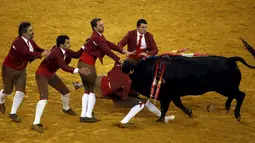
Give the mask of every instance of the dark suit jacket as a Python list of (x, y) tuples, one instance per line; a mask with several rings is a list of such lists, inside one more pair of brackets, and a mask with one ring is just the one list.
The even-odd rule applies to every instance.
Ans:
[(44, 50), (45, 49), (41, 49), (33, 40), (30, 40), (31, 45), (33, 46), (34, 52), (30, 52), (27, 43), (21, 38), (23, 37), (17, 37), (13, 42), (11, 46), (10, 50), (3, 63), (6, 66), (13, 69), (18, 70), (24, 70), (26, 67), (28, 63), (28, 61), (32, 62), (33, 60), (37, 58), (41, 58), (41, 54)]
[(111, 49), (120, 53), (122, 53), (122, 50), (124, 50), (113, 43), (105, 39), (105, 38), (102, 34), (102, 36), (98, 33), (94, 31), (92, 35), (89, 39), (89, 40), (84, 46), (86, 47), (84, 51), (85, 52), (90, 55), (96, 57), (100, 59), (101, 63), (103, 63), (103, 57), (106, 55), (110, 57), (115, 61), (118, 62), (120, 58), (115, 54), (111, 51)]
[[(124, 36), (122, 40), (118, 43), (118, 46), (122, 48), (127, 44), (128, 48), (126, 49), (131, 52), (136, 50), (137, 44), (137, 30), (132, 30), (134, 31), (129, 31), (127, 35)], [(146, 50), (147, 54), (151, 55), (152, 56), (157, 54), (158, 52), (158, 48), (153, 37), (153, 35), (148, 32), (146, 32), (145, 37), (145, 41), (147, 46)]]
[(49, 56), (48, 56), (43, 60), (38, 68), (36, 73), (40, 75), (47, 76), (51, 76), (60, 68), (65, 71), (68, 72), (73, 73), (74, 69), (73, 67), (68, 66), (68, 65), (71, 61), (72, 58), (74, 58), (78, 59), (81, 55), (83, 51), (82, 47), (79, 51), (75, 52), (69, 49), (70, 50), (67, 50), (65, 54), (66, 56), (65, 61), (64, 59), (64, 55), (59, 47), (54, 46)]

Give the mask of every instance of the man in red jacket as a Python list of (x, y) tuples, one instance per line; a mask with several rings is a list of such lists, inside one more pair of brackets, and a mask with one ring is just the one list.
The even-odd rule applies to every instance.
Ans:
[(28, 22), (24, 22), (19, 25), (19, 27), (18, 31), (19, 35), (13, 42), (11, 46), (10, 50), (8, 54), (4, 60), (2, 67), (2, 72), (3, 88), (0, 92), (0, 112), (4, 114), (6, 109), (5, 104), (4, 104), (6, 96), (11, 94), (13, 90), (14, 85), (15, 86), (16, 92), (13, 101), (12, 107), (9, 116), (14, 122), (19, 122), (21, 121), (19, 117), (18, 117), (16, 113), (22, 101), (25, 94), (26, 82), (26, 67), (29, 61), (30, 62), (31, 62), (35, 59), (40, 58), (43, 56), (47, 56), (50, 52), (42, 49), (37, 45), (33, 39), (34, 35), (34, 33), (31, 24)]
[(126, 45), (127, 45), (127, 51), (132, 52), (137, 52), (135, 53), (137, 54), (128, 56), (128, 59), (139, 60), (145, 57), (157, 55), (158, 51), (158, 48), (152, 34), (148, 32), (147, 31), (147, 21), (143, 19), (139, 19), (137, 22), (136, 29), (128, 32), (118, 44), (118, 46), (122, 48)]
[[(155, 105), (150, 102), (150, 100), (144, 99), (142, 98), (129, 96), (129, 92), (130, 88), (132, 82), (128, 75), (128, 71), (122, 71), (121, 66), (120, 64), (116, 63), (115, 63), (114, 67), (109, 71), (107, 75), (101, 75), (97, 76), (97, 77), (94, 90), (98, 98), (107, 99), (111, 99), (117, 108), (131, 108), (130, 112), (127, 114), (119, 124), (119, 127), (123, 128), (128, 127), (133, 129), (134, 125), (129, 123), (130, 120), (145, 107), (154, 114), (159, 117), (161, 116), (161, 112)], [(80, 89), (78, 88), (83, 87), (83, 83), (73, 82), (75, 89)], [(165, 122), (169, 122), (170, 120), (174, 120), (175, 116), (171, 115), (173, 116), (166, 116), (165, 121)]]
[(87, 68), (74, 68), (67, 65), (71, 62), (72, 57), (73, 58), (77, 58), (78, 59), (81, 55), (85, 47), (82, 47), (79, 51), (75, 52), (69, 49), (70, 47), (70, 41), (68, 36), (64, 35), (61, 35), (57, 37), (56, 44), (57, 45), (52, 48), (52, 51), (50, 55), (42, 61), (36, 72), (36, 80), (38, 87), (40, 95), (40, 99), (36, 107), (35, 119), (31, 128), (36, 131), (42, 133), (45, 129), (40, 122), (41, 117), (48, 100), (48, 84), (61, 93), (61, 98), (63, 103), (63, 107), (62, 111), (65, 113), (72, 115), (76, 115), (76, 114), (69, 106), (70, 91), (59, 77), (57, 76), (56, 71), (60, 68), (67, 72), (75, 74), (87, 75), (90, 74), (90, 70)]
[[(154, 56), (158, 54), (158, 48), (152, 34), (148, 32), (147, 31), (147, 21), (144, 19), (140, 19), (137, 21), (136, 28), (137, 29), (129, 31), (119, 42), (117, 45), (122, 48), (124, 48), (127, 44), (127, 51), (134, 53), (136, 54), (131, 54), (126, 58), (128, 59), (136, 61), (138, 61), (149, 56)], [(131, 89), (130, 90), (130, 94), (134, 94), (132, 95), (138, 94), (135, 90)]]
[(100, 61), (103, 65), (103, 59), (105, 55), (109, 56), (111, 58), (116, 62), (122, 64), (123, 60), (121, 59), (115, 54), (110, 50), (112, 50), (116, 51), (122, 54), (126, 54), (128, 55), (131, 53), (124, 50), (113, 43), (107, 40), (106, 39), (103, 34), (104, 30), (104, 25), (103, 21), (99, 18), (95, 18), (91, 20), (91, 25), (93, 32), (87, 43), (84, 44), (85, 50), (80, 58), (78, 65), (78, 67), (85, 67), (89, 68), (92, 72), (91, 74), (87, 76), (81, 75), (81, 79), (84, 85), (84, 91), (85, 89), (82, 99), (82, 109), (80, 118), (80, 122), (90, 122), (88, 123), (100, 121), (93, 116), (92, 115), (93, 109), (96, 102), (96, 97), (94, 91), (94, 87), (97, 76), (95, 65), (96, 60), (98, 57)]

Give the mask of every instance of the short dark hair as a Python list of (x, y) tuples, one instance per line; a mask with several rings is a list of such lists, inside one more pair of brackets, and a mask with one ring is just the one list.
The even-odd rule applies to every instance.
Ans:
[(23, 22), (21, 23), (20, 23), (18, 31), (19, 36), (22, 36), (24, 32), (25, 33), (26, 33), (29, 26), (30, 28), (31, 24), (30, 22)]
[(66, 35), (61, 35), (57, 37), (56, 42), (58, 48), (60, 45), (60, 44), (64, 44), (66, 39), (70, 40), (68, 39), (70, 38)]
[(95, 27), (97, 26), (97, 22), (101, 20), (101, 18), (95, 18), (93, 19), (92, 19), (90, 23), (91, 23), (91, 27), (93, 31), (95, 31), (94, 28)]
[(123, 73), (127, 74), (131, 74), (130, 73), (133, 69), (134, 71), (137, 65), (137, 63), (132, 60), (124, 60), (124, 62), (121, 68)]
[(142, 24), (147, 24), (147, 21), (144, 19), (140, 19), (137, 21), (137, 25), (136, 26), (138, 27)]

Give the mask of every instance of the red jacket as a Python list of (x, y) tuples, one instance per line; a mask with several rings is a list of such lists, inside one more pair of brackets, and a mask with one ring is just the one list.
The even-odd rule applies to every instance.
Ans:
[(74, 69), (73, 67), (68, 66), (68, 65), (71, 61), (72, 58), (74, 58), (78, 59), (81, 55), (83, 51), (82, 47), (79, 51), (75, 52), (71, 50), (67, 50), (65, 53), (66, 56), (64, 61), (64, 55), (59, 47), (54, 46), (52, 49), (51, 53), (42, 61), (36, 72), (36, 74), (38, 74), (44, 76), (51, 76), (60, 68), (65, 71), (68, 72), (73, 73)]
[[(103, 77), (101, 83), (101, 88), (103, 92), (104, 96), (108, 96), (113, 93), (119, 96), (123, 100), (127, 99), (128, 95), (132, 82), (128, 75), (123, 73), (122, 74), (121, 66), (119, 64), (115, 64), (115, 65), (110, 72), (109, 70), (107, 77)], [(109, 89), (109, 82), (111, 87)]]
[(24, 70), (26, 67), (28, 63), (28, 61), (32, 62), (33, 60), (37, 58), (41, 58), (41, 53), (45, 50), (43, 49), (42, 49), (32, 40), (29, 41), (31, 44), (34, 50), (34, 52), (30, 52), (27, 43), (21, 38), (23, 37), (17, 37), (13, 42), (11, 46), (10, 50), (8, 54), (4, 60), (3, 65), (4, 65), (15, 70)]
[[(113, 59), (114, 61), (118, 62), (120, 58), (115, 54), (111, 51), (111, 49), (120, 53), (122, 53), (122, 50), (124, 50), (113, 43), (107, 40), (106, 40), (104, 36), (99, 34), (98, 32), (94, 31), (92, 35), (89, 39), (88, 43), (84, 44), (85, 48), (84, 52), (85, 52), (89, 55), (93, 57), (99, 58), (101, 63), (103, 64), (103, 57), (106, 55)], [(86, 54), (85, 53), (81, 56), (80, 60), (82, 60), (83, 61)]]
[[(132, 30), (134, 31), (129, 31), (118, 44), (118, 46), (122, 48), (127, 44), (127, 50), (131, 52), (136, 50), (137, 44), (138, 44), (137, 41), (137, 30)], [(153, 35), (148, 32), (146, 32), (145, 37), (145, 41), (147, 46), (146, 50), (147, 54), (152, 55), (150, 56), (154, 55), (157, 55), (158, 51), (158, 48), (153, 37)]]

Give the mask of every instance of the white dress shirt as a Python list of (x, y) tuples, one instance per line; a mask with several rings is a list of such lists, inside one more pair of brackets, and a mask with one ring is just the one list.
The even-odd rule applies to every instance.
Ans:
[(31, 44), (27, 39), (21, 36), (22, 38), (28, 46), (29, 47), (29, 51), (32, 52), (34, 52), (33, 46)]
[[(65, 52), (66, 54), (66, 51), (64, 49), (60, 48), (64, 56), (64, 61), (66, 57), (66, 56)], [(75, 68), (73, 72), (75, 74), (77, 74), (79, 70), (79, 68)], [(84, 46), (84, 48), (85, 48), (85, 47)]]
[(139, 49), (146, 49), (147, 47), (145, 40), (145, 38), (144, 34), (141, 34), (137, 31), (137, 44), (138, 44), (140, 36), (141, 35), (143, 36), (141, 42), (141, 48)]

